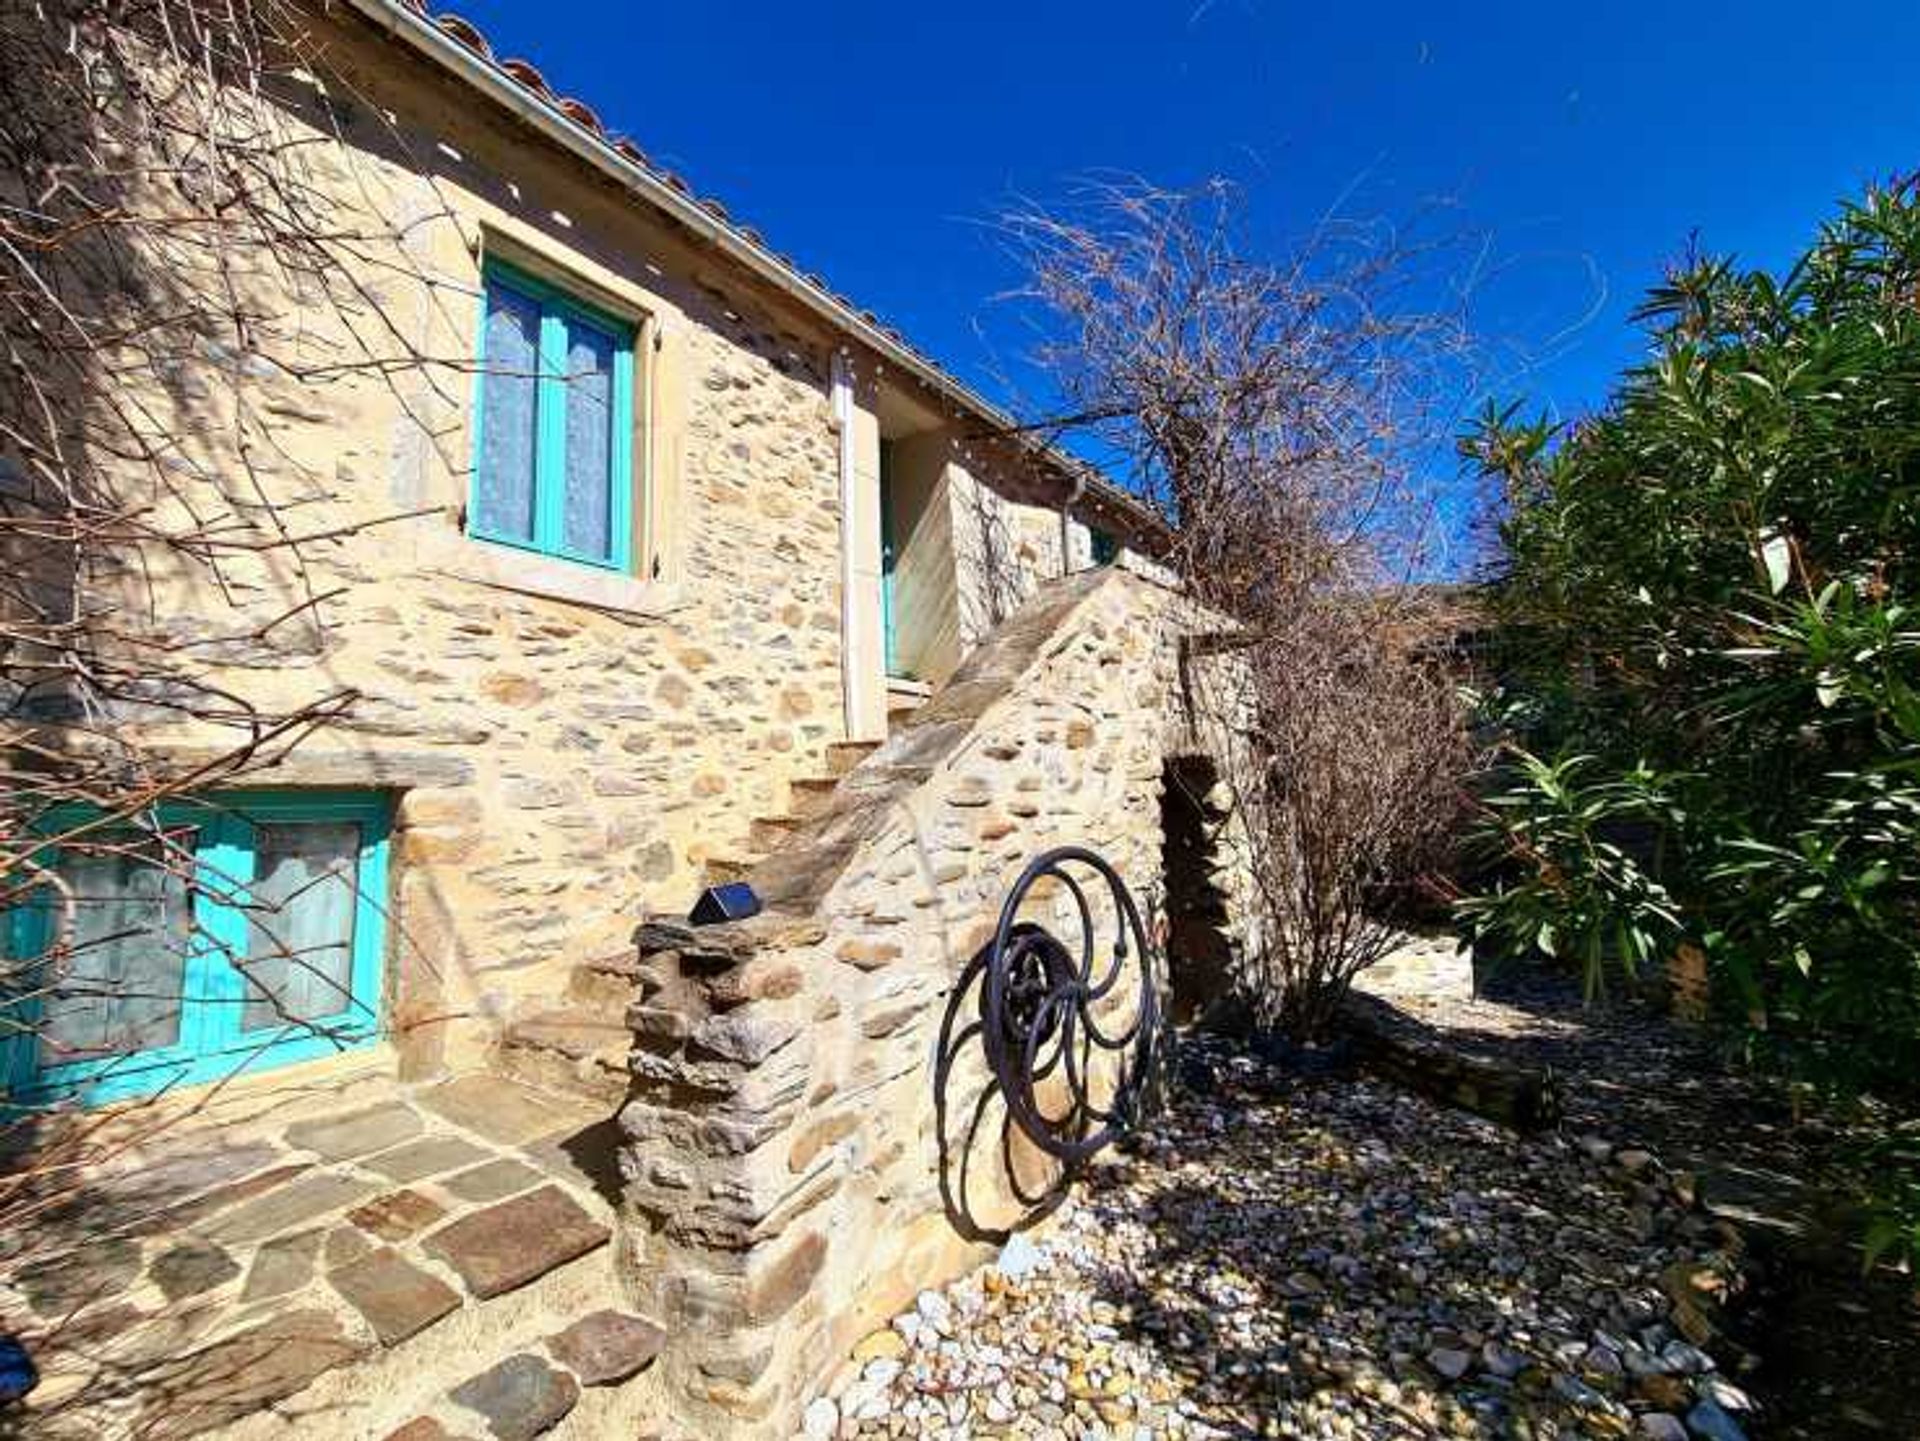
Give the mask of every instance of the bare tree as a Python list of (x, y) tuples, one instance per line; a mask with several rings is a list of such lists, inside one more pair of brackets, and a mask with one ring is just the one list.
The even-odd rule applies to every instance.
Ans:
[(1437, 533), (1432, 502), (1416, 485), (1422, 451), (1448, 429), (1471, 348), (1452, 275), (1463, 238), (1330, 218), (1277, 260), (1244, 246), (1236, 197), (1225, 185), (1178, 193), (1127, 181), (1100, 185), (1067, 212), (1025, 208), (1003, 222), (1029, 279), (1020, 296), (1038, 307), (1045, 340), (1038, 353), (1063, 402), (1041, 426), (1059, 435), (1079, 434), (1131, 465), (1131, 480), (1177, 527), (1170, 563), (1192, 597), (1231, 625), (1205, 643), (1191, 677), (1200, 726), (1221, 746), (1231, 832), (1249, 878), (1256, 942), (1244, 962), (1243, 987), (1261, 1020), (1307, 1039), (1321, 1034), (1354, 976), (1386, 951), (1395, 936), (1380, 899), (1430, 864), (1452, 827), (1466, 755), (1463, 724), (1444, 663), (1444, 633), (1409, 579), (1430, 562)]
[[(209, 884), (179, 807), (209, 806), (205, 793), (275, 763), (307, 736), (350, 715), (355, 698), (311, 662), (326, 651), (329, 603), (346, 584), (332, 558), (354, 533), (399, 517), (309, 470), (283, 439), (321, 392), (378, 387), (406, 406), (427, 362), (384, 298), (426, 280), (339, 127), (373, 115), (330, 69), (301, 8), (275, 0), (0, 0), (0, 921), (33, 941), (0, 953), (0, 1042), (35, 1048), (49, 1065), (94, 1055), (48, 1017), (87, 1012), (102, 1066), (178, 1021), (184, 998), (163, 964), (128, 973), (120, 942), (205, 949), (213, 937), (170, 938), (194, 888)], [(50, 1126), (50, 1109), (16, 1093), (0, 1146), (32, 1158), (0, 1175), (0, 1226), (8, 1268), (73, 1235), (44, 1221), (73, 1213), (86, 1166), (101, 1158), (100, 1132), (87, 1125)], [(299, 946), (275, 940), (283, 897), (235, 896), (286, 973), (313, 965)], [(313, 679), (305, 694), (268, 705), (235, 675), (292, 668)]]
[(1461, 814), (1461, 782), (1471, 758), (1456, 688), (1435, 620), (1395, 597), (1350, 596), (1339, 602), (1305, 604), (1284, 631), (1268, 631), (1197, 687), (1198, 703), (1214, 712), (1204, 724), (1216, 733), (1232, 732), (1237, 761), (1227, 771), (1262, 929), (1260, 947), (1247, 958), (1245, 978), (1257, 1018), (1303, 1040), (1325, 1035), (1353, 979), (1397, 944), (1399, 907), (1444, 859)]

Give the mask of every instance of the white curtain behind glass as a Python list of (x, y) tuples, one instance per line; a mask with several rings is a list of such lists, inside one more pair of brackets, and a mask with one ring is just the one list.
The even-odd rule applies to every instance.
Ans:
[(40, 1037), (40, 1064), (49, 1066), (173, 1045), (178, 1042), (191, 918), (188, 886), (156, 850), (142, 846), (130, 853), (64, 857), (59, 870), (73, 890), (75, 908), (71, 960), (50, 978), (53, 988), (44, 998)]
[(575, 321), (569, 327), (564, 524), (564, 546), (573, 553), (606, 559), (612, 556), (611, 511), (611, 484), (613, 365), (614, 343), (610, 336)]
[(531, 301), (494, 283), (486, 288), (485, 371), (482, 388), (481, 449), (475, 501), (477, 526), (487, 534), (530, 541), (534, 533), (534, 513), (539, 310)]
[(355, 822), (259, 825), (255, 843), (255, 881), (251, 889), (246, 966), (249, 993), (242, 1015), (242, 1031), (334, 1017), (347, 1010), (351, 1001), (351, 960), (360, 832)]

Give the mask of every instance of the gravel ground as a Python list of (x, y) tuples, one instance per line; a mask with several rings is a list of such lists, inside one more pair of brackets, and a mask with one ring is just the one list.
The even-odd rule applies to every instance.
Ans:
[(1697, 1171), (1709, 1205), (1763, 1219), (1748, 1232), (1753, 1249), (1743, 1264), (1753, 1284), (1733, 1319), (1761, 1360), (1752, 1387), (1765, 1419), (1749, 1428), (1763, 1441), (1877, 1441), (1920, 1434), (1920, 1308), (1912, 1279), (1887, 1270), (1862, 1278), (1858, 1243), (1864, 1223), (1849, 1201), (1860, 1182), (1854, 1148), (1888, 1118), (1803, 1107), (1798, 1115), (1768, 1078), (1743, 1072), (1713, 1050), (1711, 1031), (1677, 1026), (1633, 1004), (1587, 1007), (1571, 980), (1516, 969), (1481, 981), (1479, 997), (1397, 1001), (1411, 1012), (1409, 1023), (1501, 1063), (1550, 1067), (1559, 1077), (1569, 1125), (1645, 1145), (1669, 1165)]
[(937, 1293), (859, 1344), (836, 1394), (813, 1402), (806, 1425), (812, 1436), (1265, 1436), (1393, 1438), (1443, 1436), (1736, 1438), (1750, 1400), (1724, 1373), (1735, 1359), (1675, 1309), (1661, 1280), (1677, 1273), (1709, 1277), (1726, 1229), (1686, 1205), (1690, 1182), (1645, 1154), (1573, 1134), (1528, 1138), (1361, 1078), (1292, 1079), (1244, 1057), (1213, 1053), (1199, 1091), (1184, 1091), (1135, 1154), (1104, 1156), (1038, 1242), (1016, 1237), (993, 1265)]

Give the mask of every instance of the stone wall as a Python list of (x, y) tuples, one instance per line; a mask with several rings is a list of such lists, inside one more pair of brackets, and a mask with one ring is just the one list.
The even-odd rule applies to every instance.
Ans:
[[(847, 778), (835, 805), (753, 875), (771, 906), (753, 921), (697, 930), (658, 926), (646, 938), (645, 998), (632, 1010), (634, 1093), (622, 1116), (627, 1214), (645, 1234), (647, 1305), (675, 1337), (663, 1362), (689, 1426), (730, 1434), (778, 1434), (793, 1423), (800, 1401), (860, 1337), (916, 1292), (977, 1260), (980, 1240), (1033, 1217), (1012, 1184), (1031, 1194), (1053, 1179), (1038, 1157), (1013, 1146), (1011, 1176), (999, 1160), (1000, 1120), (976, 1051), (958, 1054), (940, 1112), (933, 1087), (943, 1019), (970, 1004), (954, 990), (967, 962), (991, 937), (1005, 891), (1034, 853), (1064, 843), (1087, 844), (1108, 856), (1153, 914), (1161, 865), (1160, 789), (1166, 758), (1191, 745), (1174, 705), (1181, 604), (1164, 589), (1112, 569), (1050, 584), (986, 642), (909, 726)], [(972, 1157), (964, 1184), (957, 1183), (956, 1151)]]
[[(869, 437), (881, 364), (760, 283), (720, 264), (693, 239), (393, 45), (347, 25), (321, 32), (342, 85), (308, 77), (282, 95), (274, 121), (305, 148), (310, 180), (371, 236), (352, 300), (258, 275), (259, 352), (208, 343), (206, 373), (155, 382), (153, 413), (185, 437), (169, 497), (148, 494), (144, 475), (115, 482), (129, 503), (233, 517), (233, 536), (269, 538), (263, 494), (310, 544), (231, 560), (222, 584), (171, 554), (131, 557), (100, 598), (207, 658), (206, 678), (274, 719), (333, 696), (338, 714), (283, 758), (277, 742), (255, 757), (245, 784), (377, 786), (397, 794), (386, 1021), (408, 1075), (477, 1064), (505, 1014), (552, 989), (567, 963), (625, 943), (641, 914), (690, 904), (710, 859), (750, 853), (754, 819), (784, 811), (792, 777), (819, 774), (827, 746), (850, 734), (843, 696), (839, 433), (830, 406), (831, 357), (840, 350), (856, 373)], [(472, 541), (464, 532), (480, 266), (497, 254), (633, 319), (637, 331), (635, 574), (614, 575)], [(234, 732), (129, 708), (125, 734), (193, 766), (237, 741)], [(359, 346), (390, 362), (404, 365), (321, 374)]]
[[(118, 500), (229, 518), (233, 537), (268, 541), (279, 519), (310, 541), (232, 558), (219, 582), (174, 554), (126, 555), (95, 597), (205, 658), (205, 677), (273, 721), (329, 696), (333, 715), (294, 746), (275, 739), (219, 780), (252, 786), (381, 789), (395, 799), (383, 1030), (395, 1049), (317, 1062), (297, 1073), (317, 1114), (336, 1104), (342, 1076), (387, 1084), (479, 1069), (509, 1016), (556, 993), (573, 964), (626, 946), (646, 915), (685, 913), (710, 860), (753, 852), (755, 820), (786, 810), (794, 781), (832, 769), (832, 747), (871, 719), (847, 715), (842, 557), (860, 520), (842, 513), (843, 446), (871, 482), (888, 377), (878, 360), (396, 47), (351, 27), (324, 34), (338, 86), (307, 76), (275, 112), (318, 187), (371, 236), (357, 300), (258, 274), (259, 350), (207, 345), (205, 373), (156, 378), (151, 412), (183, 439), (167, 496), (145, 475), (108, 478)], [(1173, 597), (1118, 570), (1063, 578), (1061, 511), (1034, 477), (956, 453), (943, 476), (952, 513), (958, 672), (754, 879), (774, 905), (752, 926), (651, 933), (624, 1141), (621, 1221), (591, 1269), (558, 1284), (549, 1316), (479, 1297), (514, 1347), (604, 1290), (669, 1327), (659, 1375), (667, 1415), (707, 1434), (779, 1429), (849, 1341), (912, 1290), (963, 1265), (975, 1251), (947, 1214), (930, 1068), (955, 977), (982, 943), (1003, 889), (1033, 851), (1068, 840), (1104, 850), (1151, 903), (1159, 868), (1159, 776), (1177, 737)], [(569, 286), (637, 327), (635, 573), (619, 576), (489, 546), (465, 535), (480, 267), (495, 254)], [(199, 768), (235, 742), (235, 733), (154, 705), (119, 715), (124, 735), (179, 769)], [(1022, 1214), (1001, 1177), (983, 1164), (963, 1204), (985, 1232)], [(204, 1305), (206, 1334), (251, 1321), (238, 1260)], [(376, 1363), (380, 1404), (398, 1414), (420, 1362), (393, 1351)], [(964, 531), (986, 513), (1011, 540), (990, 586)], [(433, 1341), (434, 1387), (473, 1360), (464, 1319)], [(406, 363), (330, 372), (369, 338), (397, 335)], [(974, 1058), (953, 1074), (952, 1103), (970, 1113), (982, 1078)], [(856, 376), (852, 420), (832, 413), (836, 366)], [(331, 1397), (368, 1389), (345, 1368), (315, 1384)], [(224, 1123), (209, 1152), (245, 1134)]]

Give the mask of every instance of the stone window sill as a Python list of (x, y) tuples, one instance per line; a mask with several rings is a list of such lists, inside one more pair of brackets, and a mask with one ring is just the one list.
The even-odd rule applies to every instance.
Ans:
[(483, 586), (577, 605), (618, 616), (647, 619), (664, 616), (682, 608), (686, 603), (679, 586), (646, 580), (463, 537), (430, 566), (434, 573)]
[[(162, 1128), (208, 1122), (219, 1125), (239, 1124), (249, 1117), (323, 1089), (351, 1094), (351, 1088), (362, 1083), (378, 1086), (399, 1075), (399, 1055), (391, 1040), (383, 1038), (349, 1051), (254, 1072), (238, 1071), (223, 1078), (177, 1086), (160, 1094), (115, 1101), (86, 1113), (91, 1118), (138, 1114), (143, 1132), (154, 1134)], [(390, 1022), (382, 1017), (383, 1034)]]

